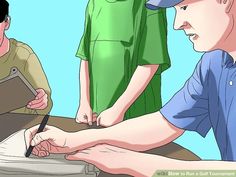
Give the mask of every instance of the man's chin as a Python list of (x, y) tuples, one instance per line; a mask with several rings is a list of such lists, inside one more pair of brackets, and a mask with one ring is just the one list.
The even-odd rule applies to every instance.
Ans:
[(209, 49), (200, 45), (197, 45), (193, 43), (193, 49), (197, 52), (207, 52), (212, 50), (210, 49)]

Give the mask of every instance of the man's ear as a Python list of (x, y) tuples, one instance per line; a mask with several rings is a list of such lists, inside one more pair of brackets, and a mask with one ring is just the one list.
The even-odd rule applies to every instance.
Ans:
[(7, 16), (5, 20), (5, 25), (6, 23), (5, 30), (8, 30), (10, 26), (11, 19), (10, 16)]
[(226, 4), (226, 13), (229, 13), (230, 12), (232, 7), (234, 4), (234, 0), (223, 0), (223, 3)]

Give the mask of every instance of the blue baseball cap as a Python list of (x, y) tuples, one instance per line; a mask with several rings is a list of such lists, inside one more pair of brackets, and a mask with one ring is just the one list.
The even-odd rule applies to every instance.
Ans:
[(172, 7), (183, 1), (184, 0), (150, 0), (146, 2), (146, 7), (149, 9), (155, 10), (159, 8), (163, 8)]

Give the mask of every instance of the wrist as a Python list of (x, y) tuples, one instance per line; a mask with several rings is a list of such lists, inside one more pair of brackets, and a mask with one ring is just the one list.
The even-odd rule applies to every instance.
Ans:
[(88, 107), (89, 106), (90, 108), (90, 103), (89, 99), (85, 98), (81, 98), (80, 101), (80, 108), (81, 106), (84, 107)]
[[(133, 176), (141, 176), (139, 177), (153, 176), (153, 175), (158, 168), (158, 163), (160, 163), (161, 162), (156, 160), (157, 156), (155, 155), (146, 154), (144, 153), (134, 152), (133, 155), (132, 159), (133, 163), (129, 163), (129, 165), (127, 169), (127, 174), (129, 174)], [(144, 163), (145, 161), (145, 165)]]
[(98, 144), (102, 144), (106, 142), (105, 141), (103, 137), (105, 137), (105, 135), (102, 130), (104, 129), (88, 129), (86, 130), (82, 130), (77, 132), (71, 133), (69, 133), (69, 134), (66, 146), (68, 147), (70, 152), (76, 152), (74, 151), (85, 149), (94, 146)]
[(125, 159), (122, 159), (126, 162), (123, 167), (124, 167), (122, 173), (125, 174), (133, 176), (145, 177), (147, 176), (143, 170), (144, 167), (145, 169), (145, 164), (142, 162), (146, 162), (144, 158), (143, 158), (141, 153), (135, 152), (131, 152), (133, 153), (129, 153), (129, 155), (123, 158)]
[(128, 109), (127, 105), (123, 103), (124, 104), (120, 104), (123, 102), (120, 102), (118, 99), (117, 101), (112, 107), (112, 109), (116, 111), (116, 112), (121, 114), (122, 112), (124, 114), (127, 110)]

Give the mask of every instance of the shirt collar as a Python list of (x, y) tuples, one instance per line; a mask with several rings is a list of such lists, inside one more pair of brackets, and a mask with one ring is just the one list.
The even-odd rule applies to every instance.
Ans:
[(235, 64), (234, 61), (231, 55), (230, 56), (227, 52), (223, 51), (222, 56), (223, 60), (222, 61), (222, 66), (225, 67), (229, 67), (236, 66), (236, 62)]

